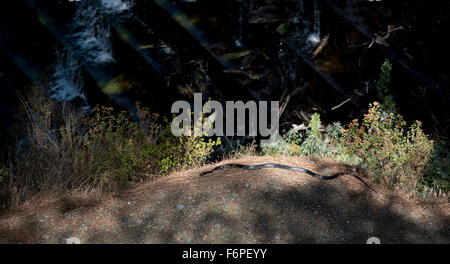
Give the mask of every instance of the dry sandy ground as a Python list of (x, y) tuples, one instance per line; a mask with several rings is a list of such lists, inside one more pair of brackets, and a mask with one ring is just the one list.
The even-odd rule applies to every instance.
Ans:
[[(264, 169), (256, 171), (237, 169), (226, 169), (199, 177), (200, 172), (211, 169), (217, 165), (210, 165), (197, 169), (175, 173), (170, 176), (137, 186), (121, 193), (106, 195), (93, 194), (71, 195), (30, 202), (21, 208), (0, 217), (0, 243), (63, 243), (67, 237), (78, 237), (82, 243), (366, 243), (368, 238), (374, 236), (380, 238), (381, 243), (450, 243), (450, 205), (448, 200), (424, 203), (405, 199), (369, 182), (378, 192), (372, 192), (351, 176), (346, 175), (332, 181), (320, 181), (305, 174), (277, 169)], [(288, 165), (304, 167), (326, 175), (349, 169), (329, 161), (300, 158), (252, 157), (231, 162), (254, 164), (266, 162), (276, 162)]]

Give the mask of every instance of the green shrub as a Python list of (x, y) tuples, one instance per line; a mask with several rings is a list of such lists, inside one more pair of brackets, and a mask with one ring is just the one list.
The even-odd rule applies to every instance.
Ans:
[(281, 136), (277, 134), (278, 135), (271, 135), (269, 139), (265, 144), (261, 146), (261, 154), (264, 155), (288, 155), (288, 156), (292, 154), (291, 147), (292, 145), (296, 145), (286, 141), (286, 139)]
[(377, 83), (377, 89), (380, 100), (383, 102), (383, 106), (385, 111), (394, 113), (396, 112), (396, 108), (393, 96), (390, 93), (389, 84), (390, 86), (391, 78), (392, 64), (386, 59), (384, 63), (383, 63), (381, 67), (381, 71), (379, 75), (379, 79)]
[(207, 139), (203, 136), (197, 136), (191, 133), (191, 136), (181, 137), (176, 137), (172, 135), (169, 124), (167, 124), (160, 143), (157, 147), (157, 151), (160, 162), (159, 163), (162, 173), (168, 173), (175, 170), (190, 168), (204, 164), (213, 151), (215, 147), (221, 145), (221, 141), (219, 137), (215, 140), (211, 139), (212, 138)]
[(301, 144), (303, 140), (304, 134), (301, 133), (298, 128), (293, 128), (287, 133), (285, 137), (284, 137), (286, 142), (290, 144), (301, 145)]
[(207, 140), (201, 137), (191, 136), (185, 138), (181, 137), (166, 139), (162, 146), (160, 154), (162, 157), (160, 164), (162, 173), (168, 173), (175, 170), (187, 168), (191, 168), (196, 166), (203, 165), (216, 146), (220, 145), (220, 137), (216, 140), (209, 139)]
[(94, 169), (93, 175), (102, 182), (106, 180), (118, 180), (122, 185), (128, 181), (133, 181), (137, 175), (164, 174), (180, 169), (189, 168), (204, 164), (216, 146), (220, 145), (220, 138), (215, 140), (193, 135), (186, 137), (176, 137), (171, 133), (169, 121), (165, 119), (162, 125), (157, 123), (155, 116), (149, 116), (148, 110), (138, 109), (141, 122), (141, 126), (128, 120), (123, 113), (115, 115), (111, 113), (112, 109), (108, 108), (103, 108), (98, 111), (94, 118), (90, 118), (87, 123), (90, 128), (89, 153)]
[(316, 113), (312, 115), (312, 117), (309, 126), (310, 129), (306, 131), (306, 137), (305, 141), (301, 144), (301, 150), (304, 155), (310, 155), (322, 152), (323, 150), (323, 144), (322, 135), (320, 131), (319, 131), (321, 123), (319, 114)]
[[(122, 186), (128, 182), (135, 180), (138, 175), (149, 174), (156, 173), (152, 165), (152, 155), (145, 155), (150, 147), (155, 143), (155, 139), (159, 130), (159, 126), (156, 122), (156, 116), (151, 116), (149, 121), (146, 118), (144, 122), (150, 123), (151, 130), (146, 129), (139, 127), (137, 123), (132, 122), (127, 118), (126, 113), (113, 114), (113, 108), (102, 107), (96, 109), (94, 117), (87, 118), (85, 124), (89, 127), (88, 140), (86, 140), (87, 149), (83, 154), (91, 165), (93, 179), (102, 183), (113, 181), (119, 182)], [(146, 110), (138, 109), (142, 112)]]
[(307, 156), (330, 157), (339, 153), (339, 143), (342, 132), (342, 128), (341, 124), (337, 122), (327, 126), (325, 133), (322, 133), (320, 115), (316, 113), (312, 115), (309, 127), (306, 131), (301, 131), (297, 128), (292, 129), (283, 137), (272, 138), (272, 143), (265, 147), (262, 151), (265, 155), (271, 154), (293, 156)]
[(304, 155), (327, 156), (328, 148), (328, 142), (324, 139), (320, 130), (321, 123), (320, 116), (318, 113), (313, 114), (309, 125), (309, 129), (306, 132), (306, 138), (300, 146), (300, 148), (303, 154)]
[(368, 114), (365, 115), (361, 125), (355, 119), (349, 126), (348, 130), (345, 131), (343, 145), (347, 154), (359, 157), (361, 160), (360, 166), (365, 169), (366, 173), (375, 180), (383, 182), (388, 186), (392, 188), (396, 188), (415, 189), (419, 183), (423, 183), (423, 176), (432, 157), (433, 143), (422, 131), (420, 122), (416, 121), (413, 125), (408, 128), (406, 123), (400, 115), (387, 114), (381, 109), (379, 104), (375, 102), (370, 107)]
[(425, 189), (424, 187), (427, 186), (431, 189), (432, 194), (438, 195), (436, 194), (448, 193), (450, 190), (450, 152), (444, 143), (440, 143), (435, 141), (433, 150), (431, 159), (426, 168), (423, 178), (422, 186), (419, 186), (418, 191), (422, 194), (426, 196)]
[(419, 194), (427, 195), (430, 190), (435, 194), (448, 192), (450, 188), (450, 156), (448, 150), (445, 146), (429, 139), (422, 130), (421, 123), (417, 121), (408, 127), (402, 116), (387, 112), (376, 102), (370, 105), (369, 112), (364, 117), (361, 124), (356, 120), (351, 122), (347, 130), (343, 129), (340, 123), (335, 123), (327, 126), (324, 132), (320, 130), (321, 123), (319, 114), (314, 114), (306, 131), (301, 131), (297, 128), (292, 129), (283, 138), (279, 137), (263, 149), (262, 153), (266, 155), (311, 156), (330, 158), (347, 164), (361, 167), (367, 175), (375, 180), (383, 183), (390, 188), (399, 188)]

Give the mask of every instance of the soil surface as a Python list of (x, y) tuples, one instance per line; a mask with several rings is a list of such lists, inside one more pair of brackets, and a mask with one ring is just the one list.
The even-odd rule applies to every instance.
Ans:
[[(371, 237), (378, 237), (382, 243), (450, 243), (450, 205), (448, 200), (422, 202), (402, 197), (365, 179), (377, 192), (371, 191), (355, 178), (346, 175), (331, 181), (322, 181), (302, 173), (276, 169), (265, 169), (254, 171), (230, 168), (221, 170), (204, 176), (199, 176), (200, 172), (212, 169), (216, 164), (177, 173), (113, 194), (71, 194), (33, 201), (0, 217), (0, 243), (64, 243), (68, 237), (78, 237), (82, 243), (354, 243), (363, 244)], [(251, 164), (271, 162), (303, 167), (325, 175), (350, 169), (330, 161), (293, 157), (252, 157), (238, 160), (220, 162)]]

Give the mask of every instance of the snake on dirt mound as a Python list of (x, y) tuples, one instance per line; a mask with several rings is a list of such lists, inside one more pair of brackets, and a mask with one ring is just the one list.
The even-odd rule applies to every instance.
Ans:
[(295, 167), (274, 163), (268, 163), (253, 165), (246, 165), (242, 164), (230, 163), (231, 164), (226, 164), (218, 166), (211, 170), (200, 173), (200, 176), (206, 175), (214, 172), (215, 171), (227, 168), (237, 168), (249, 170), (257, 170), (265, 168), (276, 168), (293, 171), (306, 173), (311, 176), (321, 180), (330, 180), (338, 178), (338, 177), (346, 174), (352, 176), (361, 182), (367, 187), (371, 190), (373, 190), (366, 182), (357, 175), (351, 172), (340, 172), (330, 175), (325, 175), (319, 174), (304, 168), (299, 167)]

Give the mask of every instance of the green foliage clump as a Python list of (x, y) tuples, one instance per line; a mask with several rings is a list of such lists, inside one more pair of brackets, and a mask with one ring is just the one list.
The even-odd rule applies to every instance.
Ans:
[(215, 147), (221, 144), (220, 137), (215, 140), (211, 139), (205, 139), (204, 137), (192, 135), (188, 137), (173, 137), (170, 133), (166, 133), (166, 136), (163, 137), (159, 146), (158, 147), (158, 155), (160, 158), (161, 173), (166, 173), (180, 169), (190, 168), (204, 164), (209, 156), (213, 151)]
[(381, 71), (379, 75), (379, 79), (377, 83), (377, 89), (379, 97), (382, 100), (384, 109), (385, 111), (395, 113), (396, 111), (396, 107), (393, 96), (391, 95), (389, 87), (391, 81), (391, 77), (392, 65), (387, 58), (384, 63), (383, 63), (381, 67)]
[(360, 166), (364, 169), (369, 176), (376, 180), (384, 183), (391, 188), (403, 188), (409, 190), (415, 189), (419, 184), (423, 182), (425, 172), (432, 157), (432, 153), (434, 145), (432, 141), (423, 132), (421, 128), (421, 123), (417, 121), (408, 128), (406, 123), (400, 115), (395, 115), (391, 113), (387, 116), (376, 101), (370, 108), (368, 114), (365, 115), (361, 125), (357, 120), (352, 121), (343, 136), (343, 143), (347, 154), (359, 157), (361, 160)]
[(285, 138), (284, 138), (279, 135), (271, 135), (269, 142), (264, 144), (265, 145), (261, 145), (261, 154), (264, 155), (287, 155), (287, 156), (291, 155), (292, 151), (291, 150), (291, 146), (294, 145), (295, 147), (295, 144), (291, 144), (287, 142)]
[(308, 130), (304, 131), (293, 129), (270, 145), (263, 149), (263, 154), (297, 156), (313, 156), (333, 159), (340, 162), (361, 167), (368, 176), (379, 182), (384, 183), (387, 187), (401, 189), (419, 194), (424, 194), (431, 188), (434, 193), (447, 193), (450, 188), (450, 179), (449, 175), (450, 167), (450, 157), (448, 149), (443, 145), (431, 140), (422, 130), (421, 123), (417, 121), (408, 127), (402, 117), (393, 113), (388, 113), (376, 102), (370, 105), (369, 113), (364, 116), (361, 125), (356, 119), (350, 123), (348, 129), (344, 130), (339, 122), (327, 126), (325, 130), (321, 130), (321, 123), (319, 114), (314, 114), (311, 119)]
[(438, 196), (441, 194), (450, 192), (450, 152), (444, 143), (440, 143), (436, 141), (434, 143), (434, 147), (431, 154), (431, 158), (426, 168), (422, 181), (422, 186), (419, 186), (418, 192), (428, 195), (425, 190), (429, 189), (432, 195)]
[[(102, 107), (96, 109), (93, 117), (87, 118), (85, 122), (89, 130), (86, 141), (86, 150), (83, 154), (91, 166), (91, 171), (93, 178), (103, 184), (112, 181), (117, 181), (123, 186), (126, 182), (135, 180), (137, 175), (148, 174), (154, 173), (152, 165), (152, 157), (145, 155), (148, 148), (155, 143), (160, 126), (156, 122), (157, 116), (153, 116), (146, 122), (151, 122), (152, 130), (148, 131), (138, 126), (138, 124), (130, 121), (124, 112), (117, 114), (113, 114), (113, 108)], [(144, 112), (145, 110), (139, 108), (139, 111)]]
[(204, 164), (216, 146), (220, 145), (220, 138), (215, 140), (193, 135), (185, 137), (177, 137), (172, 134), (168, 120), (164, 119), (163, 125), (157, 123), (157, 115), (149, 115), (148, 110), (138, 108), (138, 112), (142, 125), (132, 122), (121, 113), (116, 115), (112, 114), (110, 108), (104, 108), (93, 117), (87, 123), (90, 128), (89, 153), (94, 153), (91, 157), (95, 170), (93, 175), (98, 179), (104, 180), (110, 176), (122, 184), (135, 180), (137, 175), (165, 174), (180, 169), (190, 168)]
[(313, 115), (309, 125), (310, 129), (306, 131), (306, 138), (304, 142), (300, 146), (303, 155), (309, 155), (327, 158), (333, 157), (339, 153), (339, 144), (342, 132), (342, 125), (338, 122), (328, 125), (323, 134), (320, 130), (321, 124), (320, 115), (316, 113)]
[(327, 126), (324, 135), (321, 130), (321, 122), (319, 113), (314, 113), (308, 126), (310, 127), (305, 131), (301, 131), (295, 128), (289, 131), (283, 138), (279, 138), (271, 144), (263, 149), (263, 154), (273, 154), (293, 156), (307, 156), (330, 157), (339, 152), (337, 143), (340, 139), (342, 128), (341, 124), (337, 122)]
[(306, 155), (321, 154), (325, 152), (326, 146), (324, 143), (321, 132), (320, 131), (320, 127), (321, 123), (320, 116), (318, 113), (316, 113), (312, 115), (311, 120), (309, 125), (310, 129), (306, 131), (306, 138), (304, 142), (302, 143), (300, 147), (303, 154)]

